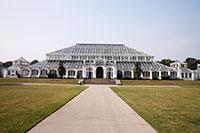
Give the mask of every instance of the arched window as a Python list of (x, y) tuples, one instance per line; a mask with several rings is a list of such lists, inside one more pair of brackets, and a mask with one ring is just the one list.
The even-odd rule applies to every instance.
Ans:
[(150, 77), (150, 72), (148, 71), (144, 71), (143, 73), (143, 77)]
[(68, 72), (68, 76), (75, 76), (75, 70), (69, 70)]
[(28, 76), (29, 74), (29, 70), (27, 69), (23, 69), (22, 72), (22, 76)]
[(38, 75), (39, 71), (35, 69), (34, 69), (32, 70), (31, 71), (31, 75), (34, 76)]
[(47, 74), (47, 70), (41, 70), (40, 75), (42, 76), (46, 76)]

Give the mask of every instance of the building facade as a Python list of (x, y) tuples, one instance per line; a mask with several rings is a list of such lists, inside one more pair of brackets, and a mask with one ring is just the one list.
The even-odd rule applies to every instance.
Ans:
[[(27, 60), (22, 57), (20, 57), (20, 58), (13, 61), (12, 66), (8, 67), (9, 68), (4, 69), (4, 77), (20, 77), (22, 74), (22, 77), (28, 74), (27, 73), (27, 72), (23, 70), (26, 70), (27, 67), (31, 65), (30, 64)], [(29, 71), (28, 72), (29, 74)]]
[(52, 74), (58, 74), (59, 63), (62, 62), (66, 70), (65, 78), (106, 78), (113, 79), (120, 78), (118, 79), (125, 78), (134, 78), (134, 73), (135, 63), (140, 62), (141, 66), (142, 72), (141, 78), (146, 79), (151, 79), (156, 78), (160, 79), (164, 76), (168, 76), (172, 79), (181, 78), (179, 79), (192, 80), (197, 79), (197, 75), (198, 71), (194, 71), (187, 69), (186, 65), (180, 62), (171, 63), (170, 67), (166, 66), (154, 61), (154, 56), (145, 53), (129, 47), (123, 44), (88, 44), (80, 43), (72, 46), (46, 54), (46, 60), (40, 62), (26, 67), (22, 68), (20, 73), (22, 77), (47, 77), (49, 73)]

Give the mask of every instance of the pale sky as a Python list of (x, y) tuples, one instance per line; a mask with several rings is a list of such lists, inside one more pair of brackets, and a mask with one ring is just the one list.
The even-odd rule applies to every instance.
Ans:
[(200, 58), (200, 0), (0, 0), (0, 61), (14, 60), (22, 56), (23, 57), (30, 61), (36, 59), (40, 60), (45, 60), (45, 54), (56, 50), (70, 46), (76, 43), (123, 43), (130, 47), (135, 48), (139, 50), (155, 56), (157, 60), (164, 58), (168, 58), (182, 60), (189, 56), (192, 57)]

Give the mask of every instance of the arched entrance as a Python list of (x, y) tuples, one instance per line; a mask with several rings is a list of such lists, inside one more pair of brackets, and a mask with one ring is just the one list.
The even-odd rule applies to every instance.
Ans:
[(102, 67), (98, 67), (96, 70), (96, 78), (103, 78), (103, 68)]

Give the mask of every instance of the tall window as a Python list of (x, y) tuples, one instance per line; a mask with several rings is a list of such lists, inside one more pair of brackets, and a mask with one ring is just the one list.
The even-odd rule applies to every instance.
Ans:
[(170, 77), (172, 78), (176, 78), (177, 77), (177, 73), (175, 72), (170, 72)]
[(29, 74), (29, 70), (25, 69), (22, 70), (22, 75), (24, 76), (28, 76)]
[(82, 70), (78, 71), (77, 72), (77, 78), (82, 78)]
[(107, 68), (107, 78), (109, 79), (113, 77), (113, 69), (111, 68)]
[(156, 77), (158, 78), (159, 76), (159, 72), (155, 71), (153, 72), (152, 73), (153, 78)]
[(188, 73), (185, 73), (185, 78), (188, 78)]
[(90, 67), (86, 69), (86, 78), (90, 78), (89, 79), (93, 77), (93, 68)]
[(184, 78), (184, 73), (182, 73), (182, 78)]
[(189, 78), (192, 78), (192, 73), (189, 73)]
[(34, 76), (38, 75), (39, 71), (38, 73), (38, 70), (34, 69), (32, 70), (31, 71), (31, 75), (35, 75)]
[(131, 78), (131, 71), (125, 71), (124, 73), (124, 77), (127, 78)]
[(41, 75), (47, 75), (47, 70), (41, 70), (40, 76)]
[(143, 77), (150, 77), (150, 72), (146, 71), (144, 72), (143, 73)]
[(75, 71), (73, 70), (69, 70), (68, 72), (68, 76), (75, 76)]
[(121, 79), (123, 76), (122, 71), (118, 70), (117, 73), (117, 79)]

